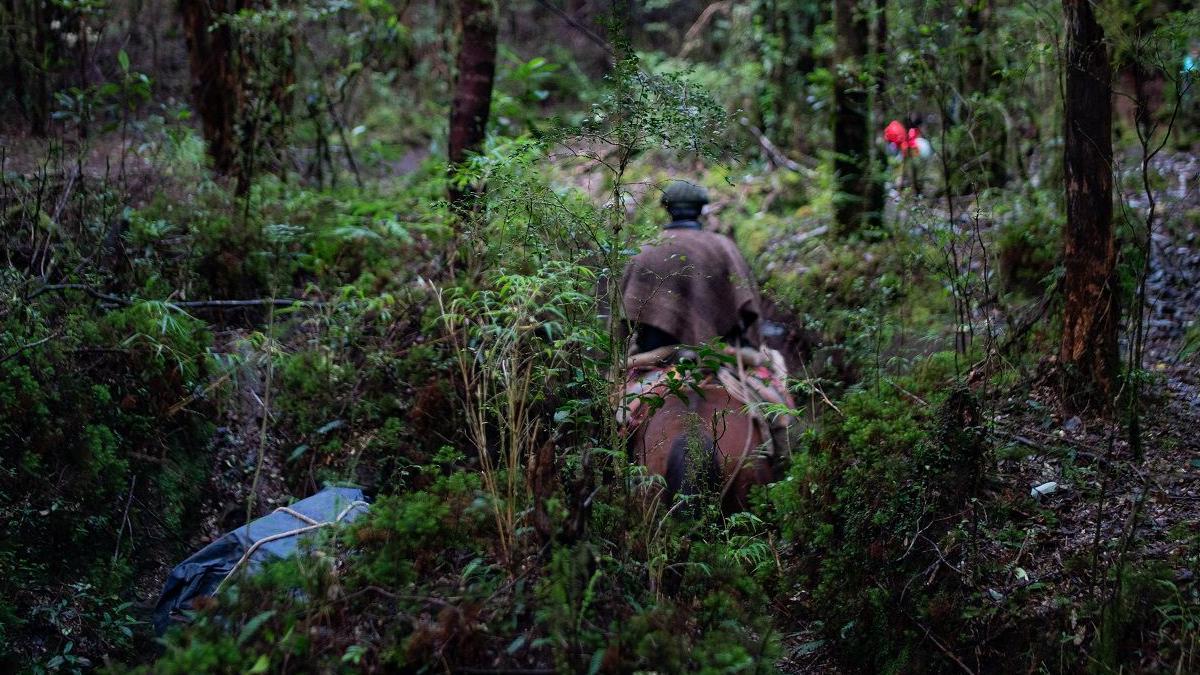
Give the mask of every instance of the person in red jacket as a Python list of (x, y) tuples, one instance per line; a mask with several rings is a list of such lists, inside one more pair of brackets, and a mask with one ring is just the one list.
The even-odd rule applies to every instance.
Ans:
[(897, 120), (892, 120), (884, 130), (884, 137), (893, 155), (908, 158), (917, 157), (924, 158), (932, 155), (932, 149), (930, 144), (921, 134), (919, 127), (915, 124), (907, 128)]
[(903, 187), (905, 176), (905, 167), (912, 165), (911, 184), (917, 194), (921, 192), (917, 172), (917, 163), (932, 155), (932, 148), (928, 140), (923, 137), (920, 130), (918, 117), (912, 116), (908, 127), (897, 120), (891, 121), (884, 130), (883, 137), (889, 154), (900, 159), (900, 170), (896, 182), (896, 189)]

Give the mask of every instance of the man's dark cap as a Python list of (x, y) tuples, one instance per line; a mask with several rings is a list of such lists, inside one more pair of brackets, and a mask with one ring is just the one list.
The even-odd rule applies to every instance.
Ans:
[(683, 180), (673, 180), (664, 188), (660, 203), (669, 210), (679, 207), (694, 207), (698, 209), (709, 202), (707, 190), (702, 186)]

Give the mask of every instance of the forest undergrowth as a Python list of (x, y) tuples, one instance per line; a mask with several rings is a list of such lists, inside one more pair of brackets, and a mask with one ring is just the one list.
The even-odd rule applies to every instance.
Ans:
[[(751, 68), (689, 33), (677, 52), (709, 55), (685, 70), (667, 53), (614, 41), (605, 76), (589, 82), (582, 59), (502, 52), (491, 128), (479, 152), (451, 171), (443, 159), (445, 103), (395, 101), (396, 76), (440, 101), (445, 72), (433, 9), (407, 27), (375, 20), (391, 10), (370, 2), (303, 15), (354, 68), (305, 45), (295, 46), (308, 117), (264, 116), (242, 180), (219, 173), (188, 107), (151, 93), (183, 86), (149, 79), (115, 46), (101, 68), (109, 83), (61, 97), (48, 138), (5, 127), (0, 157), (0, 229), (7, 264), (0, 273), (0, 668), (32, 672), (917, 672), (1200, 672), (1200, 440), (1199, 169), (1195, 128), (1181, 126), (1151, 163), (1136, 118), (1119, 129), (1117, 184), (1121, 306), (1146, 306), (1144, 321), (1123, 312), (1120, 347), (1138, 361), (1122, 371), (1118, 410), (1063, 406), (1064, 367), (1056, 358), (1063, 306), (1061, 151), (1037, 101), (1012, 102), (1000, 152), (1009, 172), (970, 158), (996, 131), (995, 102), (1055, 89), (1046, 45), (1004, 74), (958, 124), (941, 123), (938, 158), (924, 163), (881, 158), (873, 168), (884, 206), (878, 221), (848, 234), (839, 223), (839, 179), (817, 111), (835, 73), (822, 69), (800, 82)], [(624, 364), (615, 288), (624, 262), (658, 227), (660, 186), (679, 174), (698, 178), (715, 195), (704, 225), (732, 236), (751, 262), (769, 308), (764, 334), (787, 357), (801, 428), (784, 478), (756, 491), (751, 511), (723, 514), (712, 486), (664, 501), (626, 450), (612, 411), (614, 376)], [(148, 617), (168, 569), (222, 533), (329, 485), (360, 485), (372, 498), (369, 518), (312, 537), (304, 554), (239, 577), (159, 640)], [(889, 100), (950, 97), (927, 62), (899, 64)], [(272, 35), (288, 17), (266, 12), (236, 29)], [(775, 42), (726, 27), (732, 44), (774, 54)], [(1006, 7), (1020, 27), (1046, 29), (1040, 12)], [(920, 21), (893, 15), (898, 44), (921, 33)], [(1020, 45), (1019, 26), (996, 30), (1007, 46)], [(262, 82), (281, 75), (264, 57)], [(382, 65), (408, 59), (403, 77)]]

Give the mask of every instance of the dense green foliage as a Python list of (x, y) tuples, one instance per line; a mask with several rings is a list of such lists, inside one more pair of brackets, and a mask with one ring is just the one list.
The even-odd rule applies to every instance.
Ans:
[[(1200, 351), (1184, 292), (1145, 357), (1130, 358), (1122, 378), (1143, 392), (1121, 423), (1061, 414), (1052, 398), (1063, 217), (1058, 11), (1015, 2), (856, 3), (875, 30), (863, 77), (872, 129), (918, 118), (936, 153), (925, 162), (870, 149), (871, 182), (888, 198), (879, 226), (836, 237), (830, 102), (837, 69), (830, 2), (642, 2), (595, 25), (532, 1), (505, 3), (495, 93), (483, 151), (450, 173), (443, 158), (452, 79), (453, 3), (310, 0), (256, 2), (224, 21), (243, 48), (238, 177), (215, 173), (193, 107), (177, 15), (123, 0), (15, 2), (0, 7), (6, 29), (24, 21), (43, 41), (4, 40), (0, 106), (31, 129), (0, 128), (0, 243), (0, 669), (24, 672), (428, 672), (480, 668), (570, 672), (802, 672), (812, 654), (854, 672), (1183, 672), (1200, 667), (1200, 536), (1187, 518), (1197, 469), (1187, 400)], [(627, 259), (659, 226), (658, 188), (675, 174), (699, 179), (715, 197), (705, 224), (734, 236), (767, 296), (774, 343), (789, 356), (801, 425), (786, 476), (756, 491), (751, 512), (722, 514), (713, 484), (666, 501), (630, 455), (611, 410), (625, 352), (615, 284)], [(1117, 107), (1121, 307), (1137, 307), (1156, 254), (1140, 248), (1149, 227), (1180, 260), (1195, 246), (1195, 97), (1179, 67), (1200, 18), (1166, 3), (1099, 3), (1120, 79), (1156, 105)], [(149, 610), (167, 569), (216, 535), (330, 484), (360, 484), (374, 497), (368, 518), (309, 538), (303, 554), (235, 579), (159, 641), (148, 626)], [(1035, 500), (1028, 490), (1050, 476), (1065, 485), (1061, 502)], [(469, 209), (450, 210), (448, 188), (474, 188)], [(1149, 324), (1128, 313), (1124, 345)], [(1133, 433), (1148, 440), (1145, 458), (1127, 450)], [(1160, 141), (1173, 155), (1141, 163)], [(1148, 199), (1165, 204), (1150, 223)]]

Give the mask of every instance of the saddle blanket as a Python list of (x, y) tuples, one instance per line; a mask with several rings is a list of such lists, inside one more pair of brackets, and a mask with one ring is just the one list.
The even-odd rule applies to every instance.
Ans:
[(727, 347), (718, 356), (719, 361), (709, 360), (699, 361), (693, 352), (671, 346), (631, 356), (620, 403), (616, 409), (617, 420), (626, 436), (632, 435), (671, 395), (685, 398), (692, 388), (721, 386), (734, 398), (746, 405), (748, 414), (764, 422), (769, 430), (786, 429), (794, 422), (790, 414), (764, 415), (760, 404), (779, 404), (794, 410), (795, 404), (786, 384), (787, 372), (782, 355), (777, 350)]

